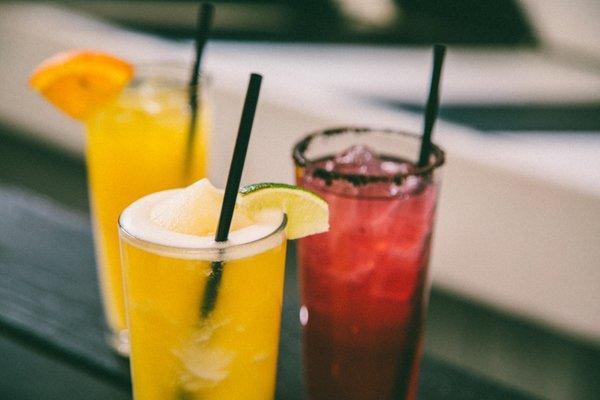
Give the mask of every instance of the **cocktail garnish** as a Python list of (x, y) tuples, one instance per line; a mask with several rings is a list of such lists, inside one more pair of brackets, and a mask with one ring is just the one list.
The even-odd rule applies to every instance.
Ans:
[(79, 120), (83, 120), (100, 106), (117, 96), (132, 78), (134, 70), (131, 64), (110, 54), (89, 50), (73, 50), (57, 54), (41, 63), (32, 74), (29, 81), (30, 86), (38, 92), (56, 107), (73, 118)]
[(288, 239), (295, 239), (327, 231), (329, 227), (328, 219), (329, 215), (327, 202), (315, 193), (297, 186), (279, 183), (257, 183), (245, 187), (240, 190), (244, 207), (249, 214), (256, 217), (264, 210), (274, 209), (284, 212), (287, 217), (287, 224), (286, 233)]

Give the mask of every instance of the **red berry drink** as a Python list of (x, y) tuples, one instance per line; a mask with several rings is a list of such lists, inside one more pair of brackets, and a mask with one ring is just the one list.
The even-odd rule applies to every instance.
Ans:
[(294, 155), (297, 166), (297, 183), (318, 193), (328, 201), (330, 209), (330, 231), (302, 239), (298, 242), (302, 298), (300, 317), (303, 326), (305, 366), (310, 400), (415, 399), (423, 334), (423, 325), (428, 294), (427, 273), (433, 224), (439, 185), (438, 168), (443, 162), (443, 152), (434, 146), (429, 165), (419, 168), (408, 160), (418, 155), (418, 138), (404, 133), (361, 129), (341, 129), (312, 134), (296, 146)]

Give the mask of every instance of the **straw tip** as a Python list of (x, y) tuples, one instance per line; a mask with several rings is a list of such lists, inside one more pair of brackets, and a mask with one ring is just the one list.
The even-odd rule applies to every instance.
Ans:
[(202, 2), (199, 8), (197, 28), (197, 36), (204, 38), (208, 36), (209, 32), (211, 29), (214, 17), (215, 11), (215, 7), (212, 3), (206, 2)]
[(214, 4), (213, 4), (209, 2), (202, 2), (201, 5), (201, 9), (205, 12), (210, 12), (210, 13), (214, 12), (215, 7)]
[(444, 55), (447, 49), (447, 46), (442, 44), (435, 44), (433, 45), (434, 53), (437, 55)]

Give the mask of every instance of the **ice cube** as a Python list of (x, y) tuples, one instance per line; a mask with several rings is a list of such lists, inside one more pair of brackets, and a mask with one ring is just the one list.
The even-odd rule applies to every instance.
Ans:
[(397, 174), (410, 172), (412, 168), (412, 164), (398, 160), (392, 160), (380, 157), (375, 150), (365, 145), (355, 145), (351, 147), (335, 156), (331, 161), (330, 165), (326, 165), (328, 170), (344, 173), (357, 174), (375, 176), (392, 176)]
[(426, 185), (423, 177), (419, 176), (408, 176), (406, 180), (403, 183), (401, 189), (402, 194), (407, 195), (416, 195), (421, 193), (425, 189)]
[(261, 363), (267, 360), (271, 357), (271, 352), (267, 351), (257, 352), (253, 357), (253, 362), (256, 363)]
[(145, 82), (140, 85), (138, 92), (139, 99), (139, 103), (144, 111), (152, 115), (159, 114), (162, 110), (162, 106), (157, 95), (158, 94), (157, 89), (154, 82)]
[(145, 100), (141, 103), (144, 110), (145, 111), (149, 114), (154, 115), (158, 114), (162, 111), (162, 107), (160, 103), (156, 101), (149, 100)]
[(211, 346), (211, 338), (218, 329), (228, 324), (230, 320), (226, 320), (219, 323), (206, 323), (201, 325), (197, 331), (192, 334), (182, 347), (173, 352), (181, 361), (185, 369), (182, 379), (182, 384), (187, 390), (196, 391), (200, 389), (214, 387), (229, 376), (229, 368), (235, 357), (235, 353), (229, 350), (215, 346)]
[(410, 163), (394, 161), (382, 161), (380, 165), (381, 169), (388, 175), (408, 174), (413, 168)]
[(334, 159), (335, 163), (339, 165), (361, 165), (370, 163), (373, 160), (378, 160), (376, 153), (366, 145), (355, 145), (351, 147), (335, 156)]
[(183, 355), (181, 358), (190, 377), (189, 381), (193, 383), (194, 389), (202, 387), (212, 386), (225, 379), (229, 373), (228, 369), (234, 357), (233, 352), (217, 348), (212, 349), (208, 348), (198, 348), (192, 349)]
[(374, 151), (365, 145), (355, 145), (337, 155), (333, 158), (334, 167), (330, 170), (342, 173), (369, 175), (376, 175), (381, 173), (380, 165), (380, 161)]

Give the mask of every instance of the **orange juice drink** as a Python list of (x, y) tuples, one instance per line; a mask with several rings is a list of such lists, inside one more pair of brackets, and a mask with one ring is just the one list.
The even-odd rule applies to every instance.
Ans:
[[(117, 221), (122, 210), (139, 197), (157, 191), (183, 186), (206, 175), (206, 164), (208, 125), (204, 94), (198, 87), (198, 104), (195, 134), (190, 135), (191, 111), (189, 105), (188, 68), (176, 64), (160, 63), (136, 67), (124, 60), (107, 53), (83, 49), (59, 53), (43, 61), (30, 76), (30, 86), (59, 110), (84, 124), (87, 132), (87, 156), (89, 187), (99, 277), (107, 322), (111, 332), (111, 342), (117, 351), (124, 355), (128, 353), (124, 299), (120, 266)], [(203, 89), (206, 81), (202, 78), (198, 86)]]
[(187, 69), (164, 65), (137, 68), (133, 81), (114, 100), (102, 105), (85, 119), (87, 138), (87, 161), (89, 185), (99, 277), (107, 321), (114, 338), (113, 343), (119, 351), (127, 353), (125, 307), (120, 263), (117, 221), (122, 210), (136, 199), (153, 192), (183, 186), (206, 175), (207, 117), (204, 106), (200, 109), (192, 155), (191, 173), (185, 174), (186, 150), (190, 117), (186, 80)]
[[(120, 219), (122, 261), (126, 290), (131, 348), (131, 362), (134, 398), (138, 400), (226, 400), (230, 399), (263, 400), (272, 399), (274, 395), (286, 248), (286, 216), (278, 211), (260, 223), (248, 217), (236, 208), (228, 242), (214, 242), (214, 232), (222, 200), (222, 192), (217, 190), (205, 179), (185, 189), (164, 191), (147, 196), (135, 202), (124, 211)], [(219, 266), (221, 276), (210, 312), (205, 312), (207, 287), (215, 270)]]

